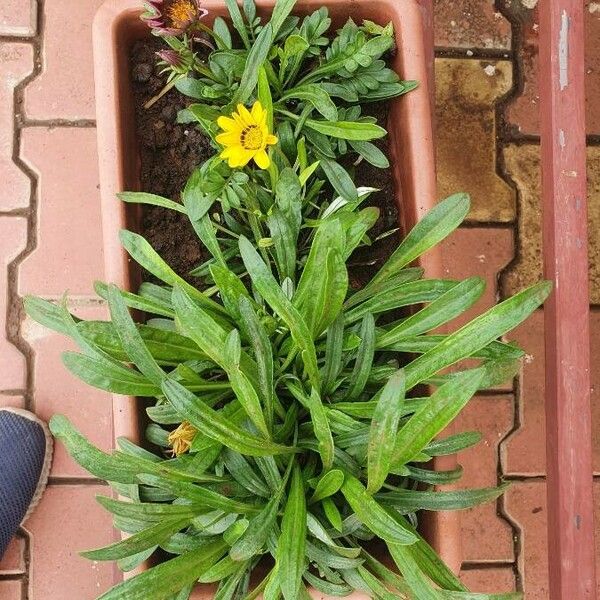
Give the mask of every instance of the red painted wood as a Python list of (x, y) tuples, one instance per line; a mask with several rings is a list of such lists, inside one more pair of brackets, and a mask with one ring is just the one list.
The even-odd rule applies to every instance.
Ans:
[(540, 92), (544, 249), (545, 275), (554, 282), (555, 289), (545, 308), (548, 541), (550, 596), (552, 600), (591, 600), (596, 598), (592, 483), (590, 392), (589, 304), (588, 281), (584, 93), (584, 46), (583, 16), (584, 4), (582, 0), (548, 0), (539, 3), (540, 19)]

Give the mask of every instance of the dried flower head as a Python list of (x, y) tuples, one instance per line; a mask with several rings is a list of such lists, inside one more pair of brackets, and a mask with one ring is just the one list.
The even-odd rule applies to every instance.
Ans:
[(197, 430), (187, 421), (183, 421), (176, 429), (169, 434), (168, 441), (172, 448), (172, 451), (175, 456), (179, 456), (189, 451), (193, 440), (197, 433)]
[(183, 65), (183, 60), (181, 56), (177, 51), (170, 49), (163, 49), (155, 53), (159, 58), (161, 62), (166, 66), (176, 70), (181, 68)]
[(228, 161), (229, 167), (234, 168), (246, 166), (253, 159), (259, 168), (266, 169), (270, 167), (270, 159), (266, 151), (268, 146), (278, 143), (278, 138), (270, 133), (267, 123), (267, 113), (258, 100), (250, 111), (240, 103), (236, 111), (230, 117), (220, 116), (217, 122), (223, 132), (216, 137), (216, 141), (225, 147), (220, 156)]
[(208, 12), (200, 7), (200, 0), (146, 0), (145, 4), (146, 10), (141, 17), (152, 29), (156, 35), (167, 36), (176, 36), (184, 34), (190, 31)]

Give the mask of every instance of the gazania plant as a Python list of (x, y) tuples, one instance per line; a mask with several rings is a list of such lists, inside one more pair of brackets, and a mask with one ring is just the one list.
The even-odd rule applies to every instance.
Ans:
[[(119, 451), (107, 455), (90, 445), (64, 417), (54, 417), (50, 427), (84, 469), (110, 483), (123, 499), (97, 498), (129, 537), (108, 547), (83, 553), (92, 560), (115, 560), (128, 571), (160, 549), (173, 557), (112, 589), (103, 599), (142, 599), (187, 598), (195, 582), (219, 582), (216, 598), (255, 597), (294, 599), (308, 597), (306, 585), (339, 597), (360, 589), (374, 598), (513, 598), (519, 595), (471, 595), (417, 532), (417, 511), (462, 509), (496, 498), (504, 488), (442, 492), (430, 486), (459, 480), (461, 471), (435, 472), (427, 466), (432, 457), (454, 453), (478, 443), (479, 435), (471, 431), (437, 439), (477, 390), (491, 387), (515, 375), (523, 353), (515, 346), (497, 340), (540, 306), (550, 290), (545, 282), (512, 297), (450, 334), (429, 334), (473, 306), (485, 287), (478, 277), (462, 281), (427, 279), (411, 263), (452, 231), (469, 212), (468, 197), (459, 194), (444, 201), (413, 229), (368, 285), (357, 292), (349, 289), (346, 261), (357, 243), (341, 209), (327, 214), (314, 229), (306, 263), (295, 272), (295, 283), (279, 280), (248, 238), (239, 237), (239, 253), (247, 274), (241, 279), (225, 265), (212, 265), (216, 300), (176, 277), (135, 234), (124, 232), (123, 239), (165, 281), (161, 286), (147, 284), (139, 297), (110, 285), (105, 288), (112, 322), (78, 321), (63, 306), (32, 298), (26, 300), (27, 313), (42, 324), (72, 336), (82, 352), (64, 354), (66, 368), (89, 384), (111, 392), (150, 398), (148, 438), (164, 450), (157, 455), (122, 438)], [(383, 540), (398, 569), (392, 571), (375, 552), (374, 540)], [(134, 324), (126, 305), (143, 306), (150, 314), (146, 324)], [(413, 308), (402, 317), (384, 324), (380, 319), (396, 309)], [(251, 578), (255, 571), (266, 573), (257, 582)], [(478, 365), (459, 366), (468, 357)]]
[[(498, 304), (458, 329), (451, 322), (476, 304), (486, 286), (478, 276), (463, 280), (426, 278), (418, 259), (452, 233), (469, 213), (469, 197), (460, 193), (442, 201), (402, 239), (398, 247), (362, 288), (349, 285), (354, 251), (370, 243), (369, 232), (379, 217), (377, 208), (362, 206), (374, 189), (355, 186), (351, 173), (337, 163), (350, 150), (365, 159), (376, 156), (362, 133), (378, 126), (361, 117), (360, 101), (390, 98), (408, 90), (379, 58), (392, 48), (391, 27), (350, 22), (330, 38), (328, 13), (322, 8), (302, 21), (291, 15), (292, 0), (278, 1), (268, 24), (258, 18), (252, 1), (243, 2), (244, 15), (233, 0), (227, 0), (232, 22), (214, 21), (216, 51), (207, 60), (213, 77), (190, 72), (186, 89), (212, 102), (188, 107), (214, 142), (215, 155), (193, 172), (179, 199), (138, 192), (121, 193), (122, 201), (157, 205), (187, 215), (209, 257), (188, 278), (176, 273), (138, 232), (121, 231), (122, 246), (150, 277), (134, 292), (98, 281), (95, 289), (111, 310), (109, 321), (84, 321), (70, 314), (66, 304), (27, 297), (25, 311), (40, 324), (73, 338), (80, 350), (63, 354), (65, 368), (88, 384), (111, 393), (143, 398), (148, 424), (144, 443), (119, 438), (117, 449), (108, 454), (92, 446), (63, 415), (52, 418), (51, 430), (84, 469), (110, 484), (115, 496), (97, 498), (124, 534), (122, 541), (82, 553), (93, 561), (114, 561), (127, 573), (150, 560), (151, 566), (100, 596), (105, 600), (187, 600), (197, 584), (216, 584), (215, 599), (304, 600), (313, 592), (338, 597), (359, 591), (376, 600), (512, 600), (521, 594), (471, 594), (418, 531), (420, 511), (461, 510), (498, 497), (505, 487), (441, 492), (437, 486), (458, 481), (462, 470), (435, 471), (431, 459), (473, 447), (480, 439), (478, 432), (442, 433), (475, 394), (512, 378), (518, 371), (524, 351), (501, 339), (543, 303), (551, 287), (544, 281)], [(152, 2), (151, 27), (181, 28), (180, 41), (193, 34), (179, 10), (186, 2)], [(201, 7), (191, 1), (190, 23), (201, 14)], [(128, 309), (146, 317), (136, 323)]]

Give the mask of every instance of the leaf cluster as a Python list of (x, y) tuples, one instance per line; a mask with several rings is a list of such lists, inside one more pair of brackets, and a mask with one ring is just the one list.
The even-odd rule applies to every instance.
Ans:
[[(542, 303), (550, 288), (544, 283), (517, 294), (450, 334), (428, 334), (468, 310), (484, 291), (482, 280), (427, 279), (410, 263), (448, 235), (462, 220), (470, 209), (467, 196), (457, 194), (441, 203), (407, 235), (393, 255), (365, 288), (357, 291), (349, 288), (346, 261), (356, 240), (351, 223), (333, 209), (313, 226), (306, 260), (289, 262), (294, 273), (280, 273), (281, 260), (266, 261), (252, 242), (240, 235), (237, 250), (247, 274), (243, 277), (228, 268), (227, 260), (209, 267), (216, 292), (212, 297), (177, 277), (139, 235), (123, 231), (122, 239), (130, 255), (162, 281), (163, 285), (143, 284), (138, 295), (101, 283), (96, 289), (108, 302), (112, 321), (78, 321), (64, 306), (33, 298), (25, 300), (28, 314), (42, 324), (73, 337), (81, 351), (63, 356), (68, 370), (89, 384), (112, 393), (150, 397), (148, 439), (165, 449), (162, 457), (124, 440), (112, 455), (100, 451), (87, 442), (64, 417), (54, 417), (50, 426), (76, 460), (92, 474), (109, 482), (125, 500), (98, 499), (114, 516), (116, 526), (131, 536), (110, 546), (84, 554), (93, 560), (117, 560), (122, 569), (131, 570), (160, 548), (174, 557), (119, 585), (101, 598), (186, 598), (195, 582), (219, 582), (217, 598), (257, 597), (294, 599), (307, 597), (306, 585), (335, 596), (362, 589), (373, 598), (491, 598), (469, 594), (416, 531), (416, 511), (462, 509), (499, 496), (504, 488), (441, 492), (429, 486), (458, 480), (461, 471), (435, 472), (426, 467), (432, 457), (456, 452), (479, 441), (473, 432), (436, 439), (478, 389), (486, 389), (515, 374), (522, 351), (498, 340)], [(185, 420), (196, 430), (188, 453), (169, 458), (169, 432)], [(369, 553), (370, 539), (383, 539), (400, 573), (392, 572)], [(275, 563), (262, 582), (251, 589), (249, 576), (266, 555)], [(411, 309), (396, 321), (381, 324), (379, 317), (397, 308)], [(150, 316), (144, 324), (136, 324), (126, 308), (141, 308)], [(424, 383), (435, 389), (424, 395)]]
[(282, 141), (281, 148), (273, 157), (280, 169), (298, 160), (297, 145), (302, 140), (311, 162), (323, 159), (336, 160), (348, 154), (349, 163), (364, 160), (380, 168), (388, 167), (388, 161), (373, 141), (385, 136), (385, 131), (373, 118), (361, 115), (361, 106), (367, 103), (391, 99), (414, 89), (416, 82), (400, 80), (397, 74), (387, 66), (385, 58), (395, 49), (393, 26), (380, 27), (367, 21), (360, 26), (350, 19), (338, 32), (331, 32), (332, 23), (326, 8), (321, 8), (301, 19), (290, 15), (296, 0), (278, 0), (269, 22), (265, 23), (257, 14), (253, 0), (246, 0), (241, 10), (235, 0), (227, 0), (230, 19), (215, 18), (212, 32), (216, 49), (203, 60), (197, 58), (185, 76), (177, 77), (176, 86), (179, 91), (197, 101), (179, 113), (179, 122), (198, 122), (213, 140), (217, 131), (215, 124), (217, 115), (231, 115), (238, 103), (249, 105), (258, 99), (267, 108), (274, 131)]

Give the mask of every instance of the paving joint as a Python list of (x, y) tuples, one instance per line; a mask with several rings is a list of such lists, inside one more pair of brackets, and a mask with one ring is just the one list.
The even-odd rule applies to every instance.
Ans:
[(48, 486), (70, 486), (93, 485), (99, 485), (109, 487), (109, 485), (106, 481), (91, 477), (66, 477), (50, 476), (48, 480)]
[(438, 58), (464, 59), (486, 61), (511, 60), (513, 55), (512, 50), (506, 49), (482, 48), (473, 48), (475, 49), (453, 47), (435, 46), (435, 56)]
[[(37, 30), (35, 35), (25, 39), (19, 38), (18, 43), (30, 44), (33, 48), (33, 67), (31, 73), (15, 86), (13, 94), (14, 107), (13, 124), (13, 146), (12, 161), (25, 175), (30, 181), (29, 208), (22, 211), (11, 211), (8, 216), (24, 216), (27, 220), (27, 239), (25, 249), (7, 266), (7, 292), (8, 302), (6, 320), (6, 330), (7, 340), (15, 346), (25, 357), (26, 373), (26, 387), (22, 395), (26, 409), (34, 410), (33, 387), (33, 369), (35, 357), (31, 347), (21, 335), (20, 328), (22, 313), (22, 305), (18, 287), (19, 268), (25, 258), (31, 254), (37, 245), (36, 227), (37, 223), (37, 209), (39, 182), (37, 174), (21, 159), (21, 129), (19, 125), (24, 118), (24, 89), (41, 74), (42, 68), (42, 44), (44, 29), (44, 8), (45, 0), (38, 0), (36, 5), (37, 15)], [(22, 600), (29, 600), (30, 594), (31, 541), (29, 532), (22, 527), (25, 548), (23, 552), (24, 570), (16, 579), (22, 582)], [(14, 36), (8, 38), (4, 36), (3, 40), (12, 40)]]
[(51, 129), (56, 128), (96, 128), (96, 120), (92, 119), (66, 119), (60, 118), (58, 119), (24, 119), (18, 124), (21, 129), (40, 127), (38, 128), (47, 128)]

